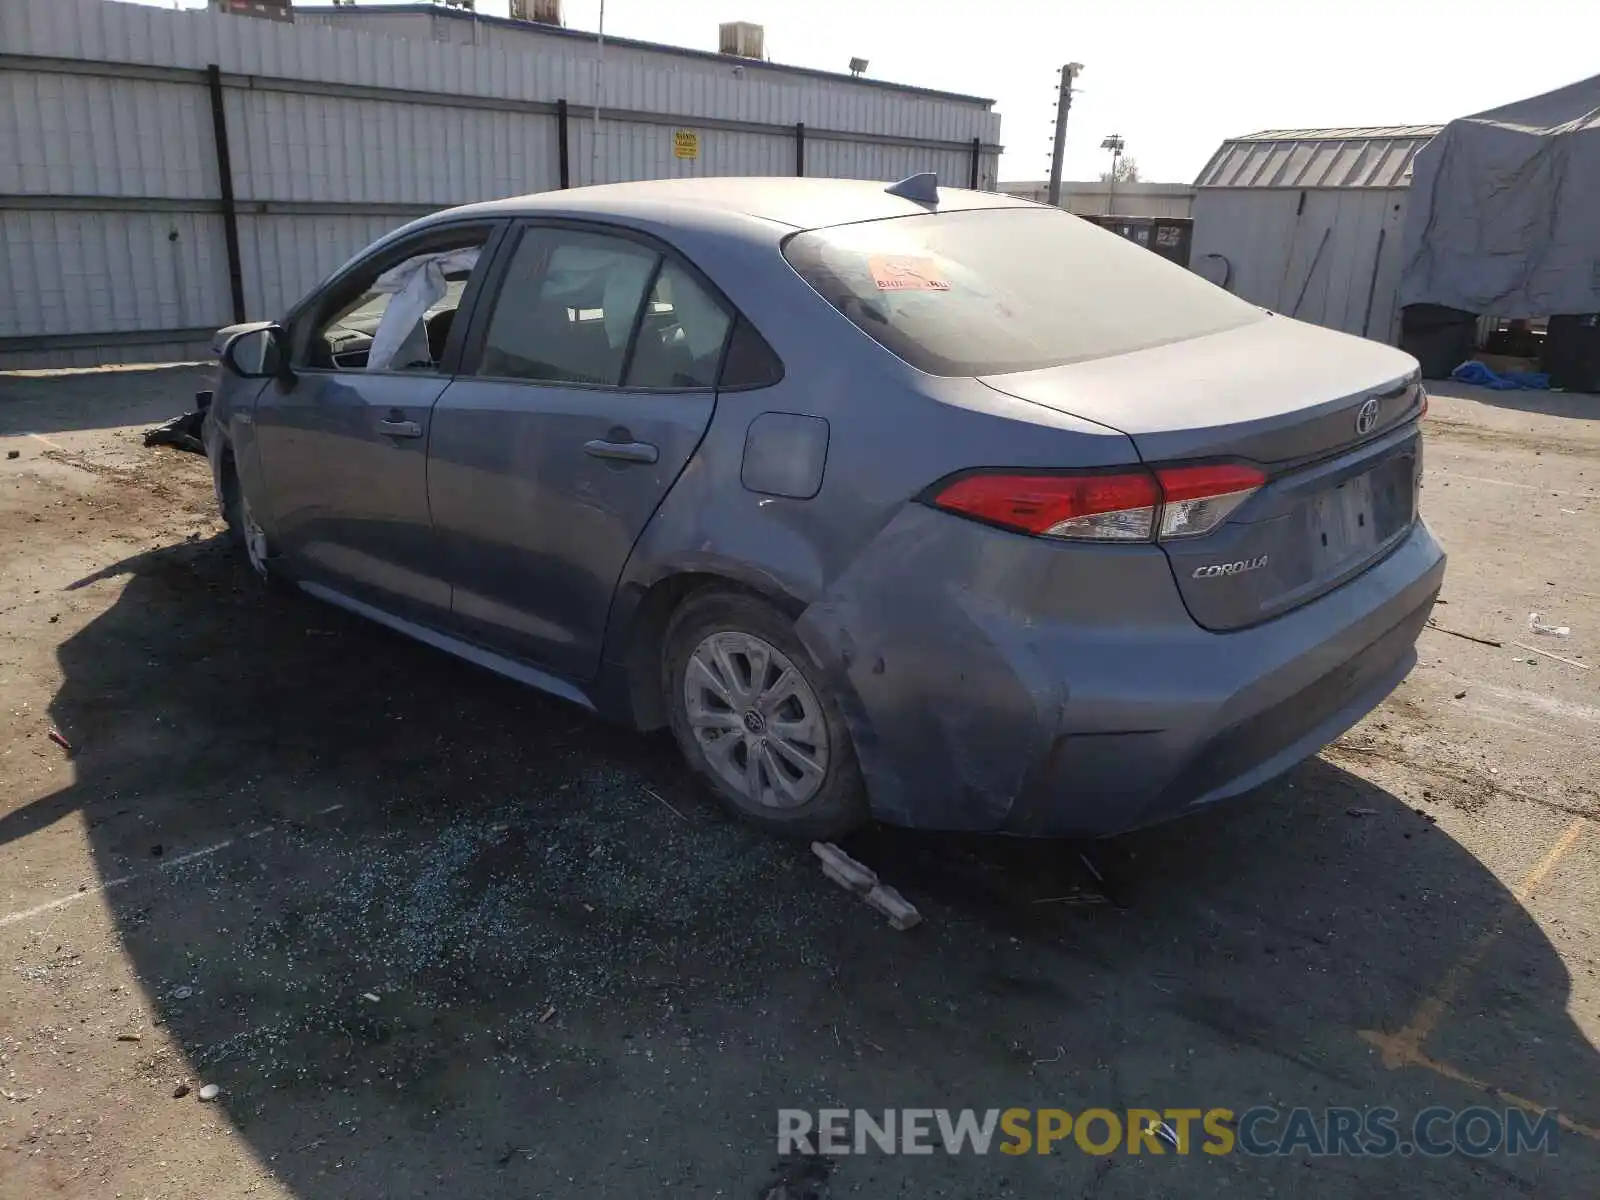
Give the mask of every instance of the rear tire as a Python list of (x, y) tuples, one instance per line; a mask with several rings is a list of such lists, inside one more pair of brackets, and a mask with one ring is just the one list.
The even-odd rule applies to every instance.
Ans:
[(663, 689), (670, 725), (687, 762), (736, 816), (770, 831), (793, 837), (829, 839), (844, 835), (868, 820), (868, 797), (843, 716), (788, 619), (755, 596), (710, 589), (690, 596), (668, 624), (663, 651)]

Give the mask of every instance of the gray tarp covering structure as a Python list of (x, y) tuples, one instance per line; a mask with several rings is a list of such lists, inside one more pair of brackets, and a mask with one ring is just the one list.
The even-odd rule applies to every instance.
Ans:
[(1545, 94), (1450, 122), (1416, 157), (1404, 235), (1400, 304), (1427, 302), (1509, 318), (1600, 312), (1600, 75)]

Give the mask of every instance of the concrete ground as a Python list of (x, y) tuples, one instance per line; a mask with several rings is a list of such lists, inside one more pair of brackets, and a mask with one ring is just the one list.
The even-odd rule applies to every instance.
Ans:
[[(1322, 755), (1251, 797), (1174, 826), (1091, 846), (868, 831), (848, 846), (922, 908), (924, 926), (899, 934), (822, 877), (808, 850), (730, 824), (679, 767), (669, 741), (607, 729), (576, 711), (291, 593), (263, 592), (218, 534), (202, 459), (139, 444), (142, 425), (183, 410), (202, 374), (183, 369), (0, 378), (0, 1063), (0, 1197), (773, 1196), (1575, 1197), (1600, 1195), (1600, 769), (1600, 398), (1440, 393), (1428, 421), (1426, 514), (1453, 560), (1416, 672), (1379, 711)], [(857, 1157), (798, 1163), (777, 1157), (779, 1107), (1253, 1107), (1328, 1106), (1557, 1108), (1565, 1125), (1555, 1155), (1356, 1158), (1116, 1155)], [(1528, 632), (1530, 611), (1573, 631), (1566, 639)], [(220, 1086), (211, 1104), (179, 1087)]]

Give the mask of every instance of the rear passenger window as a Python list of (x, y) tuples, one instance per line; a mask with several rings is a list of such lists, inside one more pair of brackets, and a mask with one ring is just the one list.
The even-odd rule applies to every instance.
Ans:
[(714, 387), (732, 320), (726, 310), (687, 271), (668, 261), (658, 276), (640, 325), (638, 339), (627, 375), (626, 387), (643, 389), (689, 389)]
[(625, 239), (571, 230), (534, 228), (525, 231), (513, 255), (495, 303), (477, 371), (478, 375), (548, 382), (616, 386), (620, 382), (641, 304), (656, 272), (659, 255), (647, 247)]

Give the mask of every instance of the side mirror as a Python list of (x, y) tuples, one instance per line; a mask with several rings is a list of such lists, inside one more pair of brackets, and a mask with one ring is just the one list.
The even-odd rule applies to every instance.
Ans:
[(221, 359), (225, 367), (242, 378), (253, 379), (281, 377), (288, 373), (287, 359), (284, 353), (283, 332), (280, 327), (273, 325), (241, 332), (230, 339), (222, 350)]

